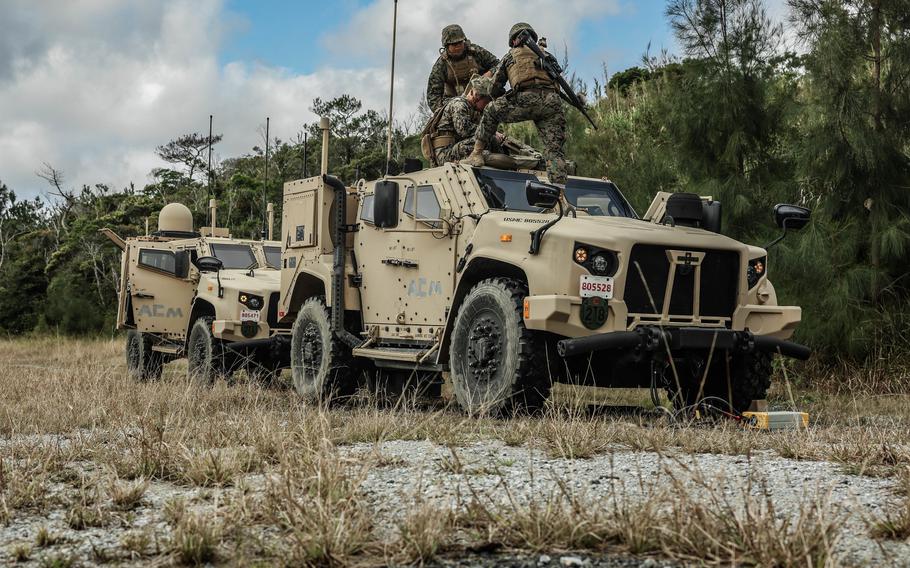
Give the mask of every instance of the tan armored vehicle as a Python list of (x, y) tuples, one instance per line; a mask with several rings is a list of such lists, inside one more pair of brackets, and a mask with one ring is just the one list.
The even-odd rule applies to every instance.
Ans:
[(122, 239), (106, 228), (103, 232), (122, 249), (117, 329), (128, 329), (126, 356), (130, 375), (139, 380), (160, 378), (164, 363), (187, 356), (189, 376), (203, 383), (211, 383), (219, 375), (228, 376), (241, 367), (258, 379), (271, 381), (284, 364), (269, 338), (276, 327), (280, 276), (280, 243), (275, 241), (256, 241), (231, 238), (227, 229), (214, 226), (215, 210), (212, 202), (213, 226), (194, 231), (191, 212), (182, 204), (170, 203), (160, 211), (157, 230), (149, 235)]
[[(279, 325), (291, 329), (290, 357), (295, 388), (303, 395), (320, 398), (349, 394), (357, 387), (362, 364), (405, 373), (420, 381), (437, 382), (448, 372), (458, 403), (469, 411), (509, 412), (518, 408), (537, 409), (546, 401), (553, 383), (562, 381), (606, 387), (639, 387), (667, 390), (677, 407), (691, 406), (710, 396), (737, 411), (746, 410), (753, 399), (763, 399), (769, 386), (773, 354), (806, 359), (810, 350), (789, 340), (801, 318), (800, 307), (778, 305), (766, 250), (725, 237), (720, 231), (720, 203), (690, 194), (658, 194), (644, 216), (639, 216), (611, 181), (571, 176), (565, 187), (547, 184), (543, 173), (447, 165), (347, 186), (327, 175), (284, 184)], [(781, 204), (775, 208), (776, 223), (784, 229), (799, 229), (809, 221), (808, 209)]]

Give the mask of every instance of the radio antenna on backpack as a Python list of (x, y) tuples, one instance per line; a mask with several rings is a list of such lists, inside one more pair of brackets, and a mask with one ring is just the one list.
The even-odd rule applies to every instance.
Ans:
[(393, 21), (393, 29), (390, 83), (390, 94), (388, 120), (387, 153), (385, 174), (388, 175), (390, 166), (392, 145), (393, 111), (394, 85), (395, 63), (396, 42), (397, 30), (397, 6), (398, 0), (394, 0)]

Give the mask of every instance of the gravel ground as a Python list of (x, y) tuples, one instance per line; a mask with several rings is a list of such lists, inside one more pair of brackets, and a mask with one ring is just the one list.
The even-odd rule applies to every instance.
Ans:
[[(588, 459), (555, 459), (537, 451), (490, 441), (452, 449), (425, 441), (389, 441), (380, 445), (358, 444), (342, 447), (341, 452), (350, 456), (365, 454), (382, 455), (381, 465), (367, 470), (360, 489), (374, 510), (376, 526), (391, 526), (409, 510), (416, 497), (453, 510), (466, 500), (480, 495), (492, 501), (506, 502), (504, 483), (517, 503), (544, 497), (558, 490), (560, 481), (575, 494), (594, 499), (626, 498), (635, 500), (667, 486), (673, 477), (691, 490), (692, 495), (707, 491), (701, 483), (724, 492), (733, 502), (747, 491), (757, 495), (766, 489), (774, 497), (775, 509), (780, 515), (795, 515), (808, 498), (829, 493), (836, 510), (831, 513), (843, 515), (846, 521), (836, 548), (844, 564), (910, 566), (910, 543), (878, 542), (869, 537), (869, 522), (898, 504), (893, 480), (849, 475), (833, 463), (783, 459), (768, 451), (747, 456), (666, 454), (619, 449)], [(162, 551), (172, 531), (161, 513), (167, 501), (180, 496), (197, 512), (214, 509), (223, 496), (237, 488), (195, 488), (163, 482), (151, 482), (139, 506), (130, 511), (114, 512), (103, 527), (73, 530), (67, 521), (68, 507), (53, 507), (47, 516), (28, 516), (15, 512), (7, 525), (0, 527), (0, 566), (12, 563), (17, 542), (31, 545), (31, 565), (46, 564), (55, 557), (79, 557), (79, 565), (113, 560), (122, 565), (170, 562)], [(663, 566), (656, 559), (618, 556), (594, 557), (568, 551), (553, 551), (544, 555), (498, 550), (478, 551), (441, 558), (438, 564), (446, 566), (583, 566)], [(35, 545), (36, 535), (44, 527), (57, 538), (57, 543), (39, 550)], [(264, 485), (263, 475), (247, 475), (242, 484), (255, 492)], [(79, 474), (91, 475), (93, 463), (70, 465)], [(124, 540), (139, 542), (135, 554), (124, 556)], [(50, 499), (65, 487), (62, 483), (51, 484)]]
[[(781, 458), (770, 452), (763, 452), (750, 457), (704, 454), (661, 455), (649, 452), (616, 451), (588, 459), (552, 459), (541, 453), (492, 441), (455, 449), (463, 472), (452, 473), (453, 450), (429, 442), (393, 441), (382, 444), (380, 451), (385, 458), (401, 464), (371, 470), (362, 486), (380, 517), (391, 519), (403, 515), (415, 495), (455, 506), (460, 497), (478, 494), (505, 499), (501, 484), (504, 479), (517, 502), (547, 495), (558, 489), (557, 480), (561, 480), (575, 492), (594, 498), (615, 495), (634, 498), (666, 486), (670, 472), (697, 493), (700, 485), (694, 479), (704, 479), (714, 487), (720, 487), (734, 501), (748, 491), (758, 496), (764, 489), (754, 480), (763, 480), (779, 514), (794, 514), (807, 499), (827, 493), (846, 520), (836, 549), (845, 565), (891, 565), (910, 566), (910, 543), (881, 543), (869, 537), (869, 520), (879, 517), (897, 503), (892, 480), (843, 474), (837, 465), (826, 462), (799, 461)], [(348, 451), (376, 451), (372, 445), (354, 445)]]

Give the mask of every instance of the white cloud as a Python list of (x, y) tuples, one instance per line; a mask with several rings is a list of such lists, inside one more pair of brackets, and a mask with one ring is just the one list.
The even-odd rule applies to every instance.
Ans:
[[(182, 133), (206, 130), (208, 114), (215, 114), (216, 130), (226, 135), (217, 152), (224, 156), (241, 154), (260, 141), (256, 129), (271, 115), (273, 133), (288, 139), (314, 118), (307, 108), (315, 97), (329, 98), (345, 92), (358, 96), (368, 108), (384, 110), (388, 103), (388, 61), (391, 42), (392, 2), (377, 0), (359, 10), (342, 29), (328, 31), (322, 39), (330, 54), (322, 67), (307, 75), (259, 63), (233, 62), (223, 66), (217, 60), (222, 40), (239, 23), (220, 0), (91, 0), (45, 3), (28, 0), (4, 0), (0, 8), (0, 179), (24, 197), (45, 189), (34, 173), (45, 160), (64, 171), (68, 185), (107, 183), (116, 188), (147, 183), (149, 170), (161, 164), (154, 155), (154, 147)], [(439, 32), (444, 25), (459, 21), (471, 39), (498, 54), (506, 51), (506, 32), (515, 21), (529, 21), (559, 52), (564, 43), (573, 53), (572, 33), (584, 19), (618, 12), (619, 0), (579, 0), (573, 3), (538, 0), (474, 0), (452, 1), (400, 0), (396, 72), (396, 118), (405, 118), (414, 112), (439, 45)]]

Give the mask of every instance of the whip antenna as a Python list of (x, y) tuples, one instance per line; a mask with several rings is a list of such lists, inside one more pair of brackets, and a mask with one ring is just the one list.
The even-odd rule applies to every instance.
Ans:
[(391, 157), (392, 145), (392, 122), (393, 110), (394, 88), (395, 59), (397, 28), (397, 6), (398, 0), (394, 0), (393, 21), (393, 35), (392, 48), (391, 67), (390, 90), (388, 125), (387, 150), (386, 169), (386, 174), (388, 176)]
[(269, 128), (270, 120), (267, 116), (266, 127), (266, 141), (265, 164), (265, 183), (263, 187), (262, 199), (263, 209), (263, 222), (261, 230), (261, 237), (264, 241), (267, 233), (266, 229), (267, 223), (267, 192), (269, 177), (269, 165), (270, 149)]
[(212, 171), (211, 167), (212, 155), (212, 143), (213, 121), (213, 115), (210, 115), (210, 119), (208, 139), (208, 160), (207, 171), (208, 175), (207, 184), (207, 189), (211, 197), (212, 196), (211, 191)]

